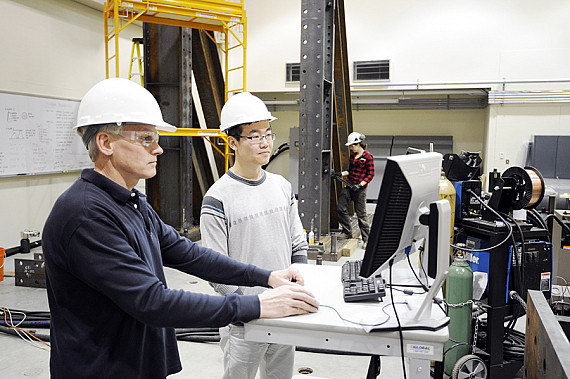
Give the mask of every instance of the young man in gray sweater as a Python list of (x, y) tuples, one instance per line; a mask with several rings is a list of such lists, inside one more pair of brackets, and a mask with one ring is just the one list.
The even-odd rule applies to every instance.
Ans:
[[(203, 201), (200, 221), (203, 246), (211, 248), (239, 261), (271, 270), (285, 269), (293, 263), (306, 263), (308, 245), (304, 237), (303, 229), (290, 183), (283, 177), (263, 170), (262, 166), (268, 163), (271, 155), (275, 136), (269, 122), (275, 120), (262, 101), (249, 93), (241, 93), (230, 98), (223, 108), (221, 114), (221, 130), (229, 135), (228, 142), (235, 155), (235, 165), (207, 191)], [(254, 379), (259, 367), (261, 378), (291, 378), (293, 374), (294, 347), (281, 345), (245, 341), (243, 324), (234, 323), (220, 330), (221, 347), (224, 352), (224, 379)], [(233, 293), (249, 295), (258, 294), (265, 290), (261, 287), (239, 287), (211, 283), (215, 290), (222, 295)]]

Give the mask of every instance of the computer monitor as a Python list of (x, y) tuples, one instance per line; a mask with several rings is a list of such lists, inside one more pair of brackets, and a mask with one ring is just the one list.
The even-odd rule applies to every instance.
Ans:
[[(414, 242), (429, 236), (427, 222), (423, 220), (425, 225), (420, 223), (420, 216), (429, 214), (431, 205), (431, 213), (437, 213), (437, 207), (433, 207), (439, 196), (439, 181), (441, 176), (442, 154), (433, 152), (388, 157), (367, 245), (361, 267), (360, 276), (367, 277), (380, 274), (389, 267), (390, 259), (394, 263), (405, 258), (410, 251)], [(432, 266), (429, 276), (435, 279), (437, 272), (446, 269), (449, 264), (449, 257), (446, 262), (440, 262), (439, 267)], [(446, 256), (448, 255), (449, 227), (447, 231)], [(431, 260), (431, 264), (437, 264), (433, 254), (438, 255), (434, 250)], [(438, 234), (437, 225), (432, 223), (434, 231)]]

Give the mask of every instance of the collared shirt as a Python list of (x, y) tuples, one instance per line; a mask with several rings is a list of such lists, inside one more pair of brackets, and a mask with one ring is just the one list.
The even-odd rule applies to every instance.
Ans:
[(212, 281), (220, 281), (229, 284), (266, 286), (270, 272), (234, 261), (210, 249), (204, 248), (179, 235), (173, 228), (163, 223), (146, 201), (146, 197), (136, 189), (130, 191), (91, 169), (83, 171), (81, 176), (56, 202), (45, 225), (42, 242), (46, 265), (47, 289), (51, 315), (51, 350), (50, 365), (52, 378), (162, 378), (181, 370), (174, 327), (224, 326), (231, 322), (246, 321), (259, 317), (259, 299), (255, 296), (230, 295), (222, 297), (169, 289), (166, 282), (163, 265)]
[(355, 184), (359, 184), (363, 181), (367, 182), (366, 183), (365, 188), (371, 182), (373, 178), (375, 173), (373, 156), (365, 149), (362, 154), (359, 158), (355, 158), (356, 154), (351, 152), (349, 160), (349, 169), (348, 182)]

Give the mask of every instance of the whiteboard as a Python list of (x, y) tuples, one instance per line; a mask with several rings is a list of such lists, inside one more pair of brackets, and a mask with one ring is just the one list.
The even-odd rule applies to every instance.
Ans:
[(79, 101), (57, 99), (27, 95), (4, 93), (0, 93), (0, 176), (32, 175), (76, 171), (93, 166), (85, 147), (73, 128), (76, 122)]

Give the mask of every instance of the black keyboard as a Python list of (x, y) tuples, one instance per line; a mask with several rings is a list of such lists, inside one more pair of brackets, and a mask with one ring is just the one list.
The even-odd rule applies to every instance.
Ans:
[(342, 265), (342, 269), (341, 280), (343, 284), (343, 297), (345, 302), (353, 302), (369, 300), (376, 300), (385, 296), (386, 294), (384, 281), (380, 275), (375, 276), (367, 279), (359, 276), (360, 269), (362, 261), (360, 259), (355, 261), (348, 261)]

